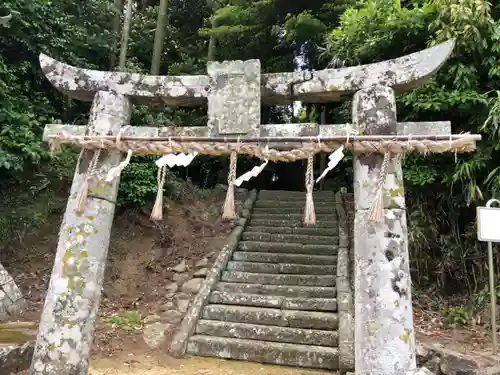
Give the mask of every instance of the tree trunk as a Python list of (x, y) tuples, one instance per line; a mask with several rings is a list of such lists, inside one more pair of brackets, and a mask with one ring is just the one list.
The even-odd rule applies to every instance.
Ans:
[(122, 35), (120, 52), (119, 67), (121, 71), (124, 71), (126, 62), (128, 42), (131, 24), (132, 12), (132, 0), (127, 0), (126, 5), (126, 11), (125, 15)]
[(114, 16), (112, 29), (113, 31), (113, 35), (115, 35), (115, 39), (113, 43), (112, 52), (110, 58), (110, 63), (109, 70), (113, 70), (116, 64), (116, 48), (117, 50), (119, 40), (118, 35), (120, 30), (121, 16), (123, 9), (123, 0), (115, 0), (115, 16)]
[[(325, 170), (326, 166), (326, 155), (323, 151), (319, 154), (320, 158), (320, 173)], [(320, 124), (325, 126), (326, 122), (326, 106), (323, 106), (323, 108), (321, 113), (321, 117)], [(325, 178), (324, 178), (320, 180), (319, 188), (320, 190), (324, 190), (325, 180), (326, 182)]]
[[(212, 33), (210, 36), (209, 42), (208, 53), (208, 58), (207, 56), (208, 61), (215, 61), (216, 59), (217, 35), (216, 37), (216, 35)], [(214, 17), (212, 17), (211, 23), (211, 27), (213, 31), (218, 25), (218, 24)]]
[(151, 66), (151, 75), (159, 75), (161, 62), (161, 58), (163, 50), (165, 34), (165, 29), (167, 22), (167, 12), (169, 1), (167, 0), (160, 0), (159, 11), (157, 22), (157, 26), (155, 34), (153, 54)]

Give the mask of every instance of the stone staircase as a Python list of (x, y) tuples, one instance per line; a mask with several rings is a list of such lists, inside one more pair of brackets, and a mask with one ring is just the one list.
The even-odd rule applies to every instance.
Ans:
[(331, 192), (315, 192), (314, 197), (317, 222), (314, 226), (304, 227), (302, 221), (306, 193), (283, 191), (260, 191), (249, 220), (240, 241), (212, 291), (208, 302), (203, 308), (194, 333), (188, 340), (187, 354), (234, 359), (293, 366), (334, 370), (339, 369), (339, 320), (336, 286), (339, 237), (339, 222), (337, 218), (335, 193)]

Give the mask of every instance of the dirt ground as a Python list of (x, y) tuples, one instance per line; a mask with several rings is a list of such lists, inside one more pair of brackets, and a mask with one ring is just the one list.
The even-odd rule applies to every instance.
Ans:
[[(212, 260), (223, 245), (226, 237), (231, 229), (231, 223), (221, 221), (220, 214), (224, 197), (209, 197), (203, 200), (185, 201), (181, 204), (168, 200), (164, 223), (160, 226), (150, 222), (148, 210), (117, 212), (110, 245), (103, 292), (100, 307), (92, 356), (98, 358), (132, 353), (140, 355), (148, 352), (148, 346), (142, 341), (141, 322), (137, 321), (127, 325), (117, 324), (117, 317), (127, 315), (137, 315), (139, 319), (153, 313), (156, 307), (167, 301), (166, 286), (171, 283), (174, 276), (173, 268), (184, 259), (190, 268), (199, 260), (205, 258)], [(3, 255), (2, 263), (11, 273), (29, 302), (29, 307), (18, 319), (24, 321), (38, 321), (43, 305), (53, 263), (61, 217), (55, 216), (35, 233), (27, 234), (22, 242), (23, 250)]]
[[(231, 229), (230, 224), (220, 219), (224, 196), (210, 196), (202, 200), (184, 200), (182, 204), (169, 201), (164, 225), (159, 226), (151, 223), (148, 210), (117, 212), (110, 247), (103, 294), (92, 353), (91, 375), (140, 374), (144, 375), (179, 374), (213, 374), (242, 375), (259, 373), (292, 375), (321, 374), (325, 372), (205, 358), (189, 358), (178, 360), (168, 357), (164, 347), (152, 351), (143, 340), (141, 318), (153, 313), (157, 306), (167, 301), (167, 287), (174, 277), (173, 267), (184, 259), (189, 267), (204, 258), (211, 260), (216, 256)], [(22, 242), (22, 251), (12, 252), (3, 256), (2, 262), (15, 278), (29, 302), (29, 309), (19, 319), (25, 321), (38, 321), (43, 304), (53, 262), (61, 216), (55, 216), (37, 232), (26, 235)], [(435, 310), (424, 293), (421, 297), (416, 292), (414, 308), (415, 324), (418, 341), (428, 343), (439, 343), (454, 351), (487, 357), (490, 345), (489, 333), (484, 326), (462, 329), (449, 328), (444, 322), (443, 312)], [(118, 324), (118, 317), (131, 312), (137, 314), (137, 321), (130, 324)]]
[(110, 359), (104, 359), (94, 360), (91, 365), (89, 375), (166, 375), (174, 374), (185, 375), (218, 375), (222, 374), (229, 375), (248, 375), (252, 374), (279, 375), (323, 375), (328, 374), (333, 375), (332, 372), (310, 370), (278, 366), (265, 365), (240, 361), (220, 360), (221, 359), (194, 357), (179, 360), (167, 357), (159, 359), (150, 357), (143, 357), (127, 362), (117, 363), (117, 361)]

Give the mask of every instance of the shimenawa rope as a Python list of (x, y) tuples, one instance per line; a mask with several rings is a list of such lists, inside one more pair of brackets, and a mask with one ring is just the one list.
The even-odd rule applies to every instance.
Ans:
[[(66, 134), (49, 137), (49, 142), (55, 147), (63, 143), (70, 143), (88, 149), (116, 149), (125, 152), (132, 150), (134, 154), (145, 155), (164, 155), (170, 153), (188, 153), (197, 152), (204, 155), (220, 155), (231, 154), (234, 150), (239, 154), (244, 154), (264, 158), (262, 146), (254, 143), (191, 142), (163, 141), (122, 140), (118, 145), (114, 139), (85, 136), (74, 136)], [(326, 152), (330, 153), (339, 148), (342, 143), (346, 149), (351, 149), (355, 154), (383, 153), (399, 154), (403, 152), (433, 153), (454, 152), (461, 153), (474, 151), (476, 147), (476, 142), (466, 136), (448, 141), (418, 140), (398, 141), (394, 140), (338, 142), (338, 141), (315, 143), (303, 143), (302, 147), (291, 150), (280, 151), (275, 149), (269, 149), (266, 155), (269, 160), (282, 161), (292, 161), (307, 159), (310, 153)]]

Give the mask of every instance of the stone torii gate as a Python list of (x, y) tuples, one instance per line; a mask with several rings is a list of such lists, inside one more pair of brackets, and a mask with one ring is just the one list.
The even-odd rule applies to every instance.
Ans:
[[(57, 61), (45, 55), (40, 55), (41, 67), (48, 80), (60, 91), (77, 100), (93, 101), (88, 126), (46, 125), (44, 139), (64, 132), (71, 135), (110, 135), (161, 137), (178, 136), (223, 137), (233, 135), (251, 137), (325, 137), (346, 134), (341, 125), (294, 124), (260, 125), (260, 104), (288, 104), (295, 100), (318, 103), (353, 99), (353, 123), (362, 135), (450, 135), (450, 122), (397, 123), (395, 95), (417, 87), (433, 76), (444, 63), (453, 49), (454, 41), (450, 40), (425, 50), (389, 61), (346, 68), (307, 72), (261, 74), (259, 60), (215, 62), (208, 63), (208, 75), (190, 76), (158, 76), (79, 69)], [(354, 245), (355, 279), (355, 349), (341, 345), (341, 355), (355, 356), (356, 373), (360, 375), (401, 375), (416, 368), (403, 180), (400, 159), (390, 161), (385, 187), (383, 223), (373, 225), (366, 222), (366, 213), (374, 198), (375, 183), (382, 166), (382, 155), (358, 155), (354, 161), (355, 196), (356, 208)], [(92, 155), (87, 149), (79, 159), (61, 228), (56, 257), (42, 316), (30, 373), (34, 375), (87, 375), (90, 349), (100, 298), (118, 187), (119, 178), (109, 183), (103, 181), (106, 173), (120, 162), (121, 152), (114, 150), (100, 152), (95, 181), (90, 181), (88, 203), (83, 213), (76, 213), (76, 196), (83, 182)], [(119, 131), (130, 122), (131, 108), (134, 103), (164, 103), (170, 106), (198, 106), (208, 102), (209, 121), (206, 127), (159, 128), (131, 126)], [(352, 300), (347, 296), (338, 302), (352, 307)], [(352, 338), (346, 338), (346, 342), (352, 343)], [(292, 146), (282, 143), (280, 147)]]

